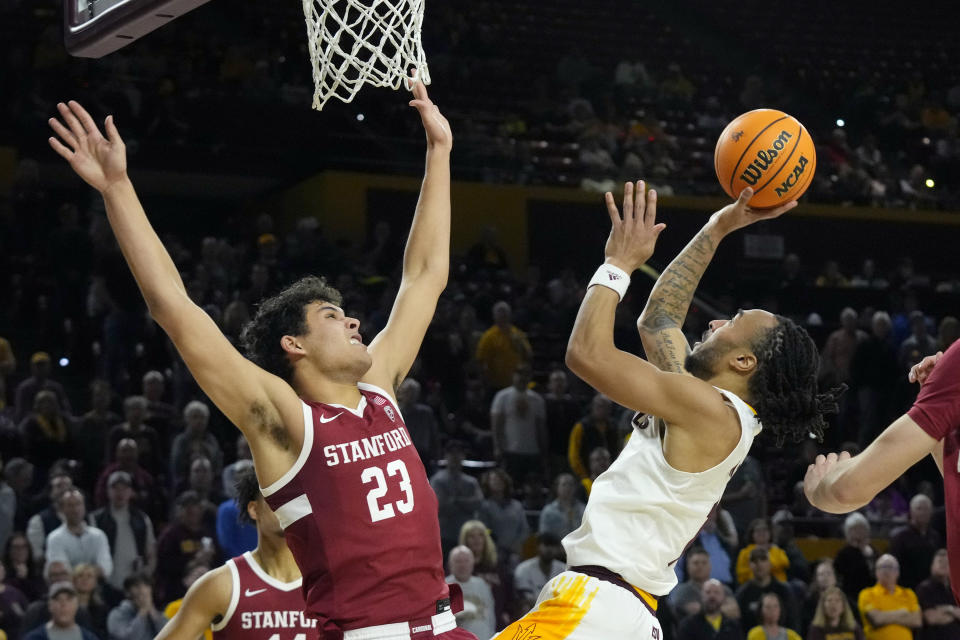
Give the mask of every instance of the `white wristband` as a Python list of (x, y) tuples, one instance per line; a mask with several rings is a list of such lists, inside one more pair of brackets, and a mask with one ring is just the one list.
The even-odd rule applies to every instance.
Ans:
[(622, 301), (630, 283), (630, 275), (620, 268), (610, 264), (604, 263), (596, 271), (588, 285), (588, 288), (597, 285), (603, 286), (612, 289), (618, 294), (620, 301)]

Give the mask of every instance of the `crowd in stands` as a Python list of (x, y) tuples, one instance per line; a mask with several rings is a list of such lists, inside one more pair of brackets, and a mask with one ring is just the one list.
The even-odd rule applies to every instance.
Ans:
[[(740, 2), (733, 13), (687, 1), (664, 7), (635, 8), (634, 21), (622, 21), (617, 0), (597, 0), (588, 7), (570, 0), (546, 4), (486, 1), (440, 3), (426, 9), (423, 37), (435, 84), (433, 93), (458, 135), (455, 176), (495, 182), (567, 185), (602, 191), (641, 174), (663, 194), (720, 194), (713, 171), (713, 149), (720, 131), (735, 115), (759, 107), (779, 108), (803, 120), (817, 145), (818, 168), (808, 196), (812, 202), (953, 210), (960, 208), (958, 116), (960, 112), (960, 76), (948, 61), (958, 53), (941, 6), (912, 13), (909, 23), (929, 46), (918, 50), (918, 39), (904, 37), (900, 13), (870, 11), (877, 47), (850, 40), (851, 25), (860, 23), (864, 11), (855, 3), (797, 16), (794, 34), (817, 33), (800, 58), (789, 41), (767, 40), (771, 52), (757, 60), (753, 36), (729, 37), (762, 18), (775, 31), (780, 12), (758, 0)], [(330, 166), (418, 172), (420, 130), (405, 114), (406, 104), (370, 88), (348, 107), (333, 102), (321, 117), (307, 109), (314, 89), (299, 4), (242, 5), (212, 3), (117, 53), (97, 61), (71, 59), (62, 48), (61, 3), (50, 0), (28, 3), (15, 0), (0, 4), (0, 55), (8, 72), (1, 80), (0, 135), (33, 154), (43, 151), (49, 106), (70, 95), (100, 113), (114, 113), (140, 166), (169, 167), (175, 157), (183, 169), (216, 167), (288, 175)]]
[[(25, 638), (49, 620), (74, 619), (97, 638), (149, 638), (176, 609), (188, 586), (204, 572), (256, 544), (255, 530), (238, 522), (231, 479), (239, 467), (252, 464), (246, 443), (196, 386), (171, 344), (151, 321), (96, 206), (80, 210), (81, 194), (56, 194), (33, 180), (20, 180), (11, 193), (0, 237), (12, 239), (0, 257), (8, 303), (0, 311), (0, 444), (3, 466), (0, 488), (0, 541), (5, 585), (0, 593), (0, 626), (10, 639)], [(824, 447), (858, 450), (910, 404), (917, 390), (905, 381), (908, 367), (958, 339), (958, 319), (932, 316), (917, 307), (917, 292), (935, 290), (937, 283), (900, 265), (889, 273), (864, 263), (863, 272), (848, 278), (837, 264), (826, 264), (819, 275), (802, 273), (797, 256), (788, 256), (782, 269), (769, 273), (773, 305), (786, 305), (799, 294), (872, 289), (887, 304), (874, 308), (844, 308), (835, 320), (804, 309), (791, 314), (807, 326), (823, 347), (822, 383), (851, 386), (822, 446), (811, 440), (778, 448), (762, 438), (731, 480), (724, 499), (677, 567), (681, 585), (659, 605), (668, 638), (735, 637), (778, 637), (830, 637), (853, 617), (870, 639), (875, 627), (939, 628), (950, 638), (960, 625), (944, 584), (942, 491), (934, 470), (918, 468), (845, 521), (814, 512), (797, 488), (809, 461)], [(632, 414), (577, 381), (559, 364), (584, 284), (567, 271), (545, 282), (516, 274), (490, 228), (467, 253), (454, 258), (450, 280), (410, 376), (397, 389), (398, 404), (439, 499), (441, 536), (451, 578), (461, 583), (470, 603), (460, 621), (482, 636), (526, 611), (545, 582), (564, 567), (561, 539), (579, 525), (593, 480), (615, 459), (631, 429)], [(362, 334), (372, 337), (385, 323), (396, 285), (401, 233), (387, 233), (373, 246), (333, 245), (323, 236), (317, 218), (305, 217), (287, 231), (265, 213), (253, 224), (210, 237), (162, 233), (191, 295), (234, 343), (257, 301), (305, 273), (321, 271), (344, 292), (347, 312), (360, 318)], [(810, 562), (799, 544), (809, 535), (842, 537), (845, 544)], [(686, 328), (695, 333), (704, 320), (694, 313)], [(67, 250), (71, 263), (56, 257)]]

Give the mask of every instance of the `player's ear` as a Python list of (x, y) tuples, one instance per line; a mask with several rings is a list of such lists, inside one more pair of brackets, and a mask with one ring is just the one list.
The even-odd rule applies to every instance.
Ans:
[(738, 351), (732, 352), (729, 362), (731, 368), (736, 372), (742, 374), (749, 374), (755, 371), (758, 364), (758, 360), (755, 354), (748, 350)]
[(294, 355), (302, 355), (305, 353), (300, 341), (297, 337), (289, 335), (283, 335), (280, 341), (280, 346), (286, 353)]
[(258, 522), (258, 518), (256, 508), (256, 501), (250, 501), (247, 505), (247, 514), (254, 522)]

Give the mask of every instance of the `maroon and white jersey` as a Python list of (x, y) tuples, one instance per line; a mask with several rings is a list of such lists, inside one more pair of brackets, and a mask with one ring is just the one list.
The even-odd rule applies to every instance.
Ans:
[(250, 553), (226, 561), (232, 577), (232, 594), (228, 608), (221, 621), (211, 625), (214, 640), (313, 640), (318, 637), (316, 620), (306, 613), (301, 592), (301, 578), (287, 584), (269, 576), (257, 563)]
[(398, 408), (385, 390), (360, 382), (361, 399), (356, 409), (341, 405), (303, 402), (305, 431), (302, 451), (292, 468), (272, 485), (261, 490), (285, 531), (286, 540), (301, 570), (306, 611), (319, 619), (319, 629), (333, 632), (419, 619), (438, 614), (438, 601), (450, 597), (444, 578), (438, 516), (438, 503), (418, 454), (411, 441)]

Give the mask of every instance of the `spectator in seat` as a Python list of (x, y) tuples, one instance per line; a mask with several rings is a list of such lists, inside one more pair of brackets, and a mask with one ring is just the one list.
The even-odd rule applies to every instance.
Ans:
[(49, 474), (48, 483), (49, 489), (48, 493), (49, 503), (46, 507), (31, 517), (27, 525), (26, 535), (30, 543), (34, 561), (42, 564), (44, 560), (48, 534), (63, 524), (63, 517), (60, 507), (60, 499), (65, 492), (74, 488), (72, 476), (62, 467), (54, 467)]
[(538, 555), (518, 564), (514, 571), (514, 587), (519, 601), (523, 610), (528, 610), (534, 605), (543, 587), (554, 577), (565, 571), (566, 567), (565, 563), (561, 561), (563, 554), (560, 537), (548, 531), (543, 531), (538, 534)]
[(586, 496), (589, 497), (593, 484), (600, 475), (609, 468), (612, 462), (611, 452), (605, 447), (601, 446), (593, 449), (590, 453), (588, 460), (588, 468), (589, 476), (580, 480)]
[(529, 526), (523, 506), (514, 496), (512, 479), (502, 469), (496, 468), (484, 474), (481, 484), (484, 497), (479, 510), (479, 519), (489, 526), (500, 554), (506, 557), (518, 557), (530, 532)]
[(441, 537), (444, 549), (450, 549), (457, 544), (458, 536), (464, 523), (475, 518), (484, 496), (476, 479), (464, 473), (462, 467), (464, 456), (463, 444), (458, 441), (452, 440), (447, 443), (445, 452), (446, 468), (435, 473), (430, 479), (430, 483), (436, 494), (439, 505), (439, 514)]
[(439, 426), (433, 410), (427, 405), (420, 402), (422, 388), (420, 383), (412, 378), (406, 378), (397, 389), (397, 401), (411, 439), (425, 467), (429, 471), (433, 469), (441, 454)]
[(104, 468), (97, 481), (95, 492), (95, 504), (100, 507), (106, 506), (108, 502), (107, 484), (109, 479), (115, 471), (121, 471), (128, 474), (131, 480), (134, 493), (134, 501), (140, 508), (154, 516), (161, 515), (162, 511), (158, 509), (163, 501), (163, 497), (152, 474), (138, 464), (138, 446), (136, 440), (128, 437), (117, 442), (115, 461)]
[[(157, 555), (162, 561), (158, 562), (156, 574), (158, 596), (161, 602), (171, 602), (183, 597), (187, 587), (184, 583), (184, 578), (187, 573), (187, 565), (193, 561), (209, 566), (217, 560), (219, 554), (214, 541), (216, 531), (205, 526), (203, 520), (203, 507), (201, 497), (192, 491), (186, 491), (176, 499), (176, 518), (160, 535), (157, 545)], [(169, 618), (173, 615), (165, 612)]]
[(546, 470), (548, 466), (548, 439), (546, 431), (545, 402), (540, 394), (528, 388), (531, 377), (531, 369), (526, 365), (519, 365), (513, 373), (513, 384), (497, 392), (492, 401), (490, 412), (495, 459), (502, 459), (504, 468), (511, 477), (517, 478), (532, 470)]
[(70, 581), (62, 581), (51, 585), (47, 601), (50, 617), (48, 622), (31, 630), (24, 636), (23, 640), (62, 640), (66, 639), (87, 640), (99, 640), (91, 629), (77, 624), (77, 619), (79, 604), (76, 589)]
[(572, 474), (562, 473), (556, 477), (553, 488), (555, 499), (549, 503), (541, 510), (538, 533), (548, 532), (561, 539), (569, 533), (580, 526), (585, 507), (584, 503), (577, 498), (577, 491), (578, 483)]
[(41, 565), (32, 559), (30, 545), (26, 535), (21, 532), (15, 531), (8, 539), (4, 550), (3, 563), (5, 570), (5, 578), (3, 582), (18, 589), (30, 601), (37, 600), (45, 596), (47, 586), (41, 569)]
[(895, 557), (889, 554), (884, 554), (877, 559), (876, 566), (877, 584), (861, 591), (858, 598), (858, 608), (862, 617), (866, 640), (913, 640), (913, 629), (919, 629), (922, 625), (922, 616), (917, 596), (913, 590), (901, 586), (897, 583), (899, 576), (899, 565)]
[(120, 421), (120, 417), (111, 410), (113, 391), (107, 380), (97, 379), (90, 383), (90, 394), (91, 408), (77, 423), (73, 439), (77, 445), (80, 460), (83, 464), (84, 474), (88, 481), (88, 486), (93, 485), (104, 464), (104, 453), (109, 432)]
[(870, 542), (870, 524), (862, 514), (855, 512), (845, 518), (843, 528), (846, 544), (837, 552), (833, 564), (837, 577), (844, 591), (851, 603), (856, 602), (861, 591), (871, 586), (874, 582), (872, 577), (874, 564), (878, 555)]
[(787, 582), (787, 570), (790, 565), (789, 560), (785, 552), (772, 541), (772, 530), (769, 520), (762, 518), (752, 521), (747, 531), (748, 544), (738, 554), (736, 569), (738, 583), (742, 585), (754, 577), (751, 568), (750, 558), (754, 549), (762, 549), (768, 553), (772, 575), (777, 580), (781, 582)]
[(930, 526), (934, 506), (928, 496), (919, 493), (910, 500), (909, 523), (896, 529), (891, 533), (889, 551), (898, 561), (901, 570), (899, 584), (908, 588), (915, 588), (922, 581), (928, 577), (933, 556), (942, 545), (939, 533)]
[(72, 579), (74, 586), (77, 591), (79, 609), (88, 613), (91, 621), (90, 628), (98, 637), (107, 637), (106, 623), (109, 607), (105, 604), (98, 579), (99, 569), (93, 565), (82, 563), (74, 567)]
[(0, 562), (0, 631), (10, 630), (11, 634), (19, 628), (29, 603), (23, 592), (15, 586), (6, 583), (6, 567)]
[(821, 595), (813, 616), (807, 635), (805, 640), (865, 640), (862, 628), (856, 621), (850, 604), (840, 587), (832, 586), (825, 589)]
[(15, 409), (14, 420), (18, 422), (25, 418), (30, 409), (34, 407), (35, 396), (41, 391), (51, 391), (55, 396), (62, 411), (67, 415), (71, 414), (71, 406), (63, 386), (50, 377), (52, 368), (51, 358), (48, 353), (40, 351), (33, 353), (30, 360), (31, 376), (21, 382), (16, 389), (15, 398)]
[(223, 465), (223, 453), (217, 440), (208, 430), (210, 410), (206, 404), (198, 401), (192, 401), (185, 406), (183, 413), (183, 418), (185, 426), (184, 431), (174, 438), (171, 450), (170, 475), (175, 484), (186, 479), (194, 459), (199, 456), (206, 457), (210, 462), (214, 473), (219, 475)]
[(143, 574), (134, 574), (125, 578), (124, 585), (125, 599), (108, 614), (107, 627), (111, 640), (152, 640), (166, 623), (167, 618), (156, 609), (153, 598), (151, 580)]
[[(692, 547), (685, 555), (685, 562), (687, 579), (680, 583), (670, 592), (668, 602), (674, 611), (677, 621), (681, 622), (690, 616), (697, 615), (703, 611), (703, 588), (707, 581), (711, 579), (711, 563), (709, 553), (701, 547)], [(724, 589), (726, 596), (725, 602), (733, 604), (728, 610), (728, 615), (735, 619), (739, 618), (739, 609), (729, 587), (724, 584)]]
[(511, 385), (511, 378), (519, 365), (529, 363), (532, 358), (532, 349), (525, 333), (512, 324), (512, 309), (507, 302), (502, 300), (493, 305), (493, 314), (494, 324), (483, 333), (477, 345), (476, 357), (488, 387), (495, 389), (502, 389)]
[(38, 392), (33, 399), (33, 411), (28, 414), (18, 426), (23, 438), (25, 455), (34, 463), (41, 472), (49, 470), (57, 460), (74, 455), (74, 445), (72, 438), (74, 430), (72, 417), (62, 412), (57, 396), (53, 391), (44, 389)]
[(493, 636), (497, 627), (493, 594), (489, 585), (482, 579), (473, 574), (475, 560), (472, 551), (464, 546), (456, 546), (450, 552), (448, 562), (450, 573), (445, 579), (448, 584), (458, 583), (462, 591), (464, 602), (462, 611), (456, 614), (457, 625), (479, 638), (488, 638)]
[(166, 387), (166, 380), (160, 371), (152, 370), (143, 375), (141, 386), (143, 396), (147, 401), (147, 415), (144, 421), (157, 431), (163, 442), (167, 442), (178, 421), (178, 416), (175, 407), (163, 400)]
[(754, 577), (740, 586), (735, 594), (741, 611), (741, 622), (744, 628), (751, 629), (761, 623), (762, 618), (761, 601), (764, 594), (773, 592), (778, 596), (782, 604), (781, 611), (780, 624), (789, 628), (796, 628), (798, 624), (795, 602), (790, 588), (784, 583), (774, 578), (771, 572), (771, 565), (767, 551), (761, 548), (754, 548), (751, 552), (749, 560)]
[(680, 623), (677, 634), (677, 640), (742, 640), (744, 636), (738, 621), (731, 618), (724, 614), (722, 608), (726, 598), (724, 586), (719, 580), (709, 579), (704, 584), (702, 589), (703, 599), (702, 611), (698, 614), (690, 615)]
[(149, 516), (130, 502), (134, 496), (132, 478), (127, 472), (118, 470), (111, 473), (107, 482), (109, 501), (108, 505), (92, 513), (90, 519), (91, 523), (104, 532), (108, 539), (113, 561), (113, 571), (107, 578), (109, 584), (119, 591), (123, 586), (127, 577), (144, 572), (151, 576), (156, 566), (156, 541), (153, 524)]
[(929, 572), (929, 576), (916, 587), (916, 593), (923, 617), (923, 627), (922, 636), (923, 640), (954, 640), (960, 637), (960, 608), (952, 595), (949, 577), (949, 563), (946, 549), (940, 549), (934, 554)]
[(801, 636), (792, 629), (783, 627), (780, 622), (783, 607), (779, 596), (772, 592), (767, 592), (762, 595), (761, 604), (761, 617), (760, 624), (750, 629), (747, 635), (747, 640), (802, 640)]
[(621, 448), (622, 440), (619, 436), (617, 426), (611, 414), (612, 404), (611, 400), (602, 394), (597, 393), (592, 399), (589, 414), (581, 419), (574, 425), (569, 438), (568, 461), (573, 472), (582, 480), (590, 477), (589, 466), (589, 454), (598, 447), (605, 447), (614, 459), (618, 455)]
[[(833, 566), (833, 559), (825, 558), (816, 564), (813, 574), (813, 578), (808, 587), (806, 596), (803, 603), (801, 614), (801, 629), (809, 627), (821, 602), (822, 596), (828, 589), (839, 588), (836, 573)], [(846, 606), (850, 606), (849, 599)]]
[(48, 562), (57, 560), (62, 561), (72, 568), (82, 564), (88, 564), (98, 567), (100, 577), (109, 577), (113, 570), (113, 562), (108, 539), (104, 532), (98, 528), (87, 524), (86, 519), (87, 513), (84, 495), (78, 489), (70, 489), (60, 497), (59, 506), (64, 518), (63, 524), (48, 535), (46, 555)]
[(157, 431), (145, 423), (148, 404), (146, 399), (142, 396), (130, 396), (124, 400), (124, 412), (125, 422), (117, 425), (111, 429), (107, 441), (107, 457), (117, 450), (117, 445), (121, 439), (131, 438), (137, 443), (138, 463), (154, 476), (163, 471), (162, 457), (165, 452), (161, 450), (161, 444)]

